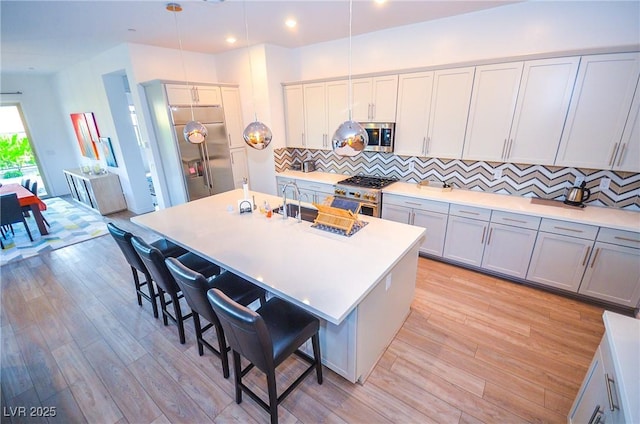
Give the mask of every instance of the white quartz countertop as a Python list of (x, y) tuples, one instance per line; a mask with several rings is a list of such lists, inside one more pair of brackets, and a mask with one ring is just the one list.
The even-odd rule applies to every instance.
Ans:
[[(311, 227), (311, 223), (291, 218), (285, 220), (279, 215), (268, 218), (257, 210), (252, 213), (238, 214), (238, 202), (242, 197), (242, 190), (235, 190), (132, 218), (133, 222), (143, 226), (210, 260), (279, 296), (303, 307), (321, 318), (338, 325), (409, 250), (423, 239), (425, 229), (361, 215), (360, 219), (369, 223), (350, 238)], [(267, 200), (273, 208), (281, 204), (281, 198), (257, 192), (250, 192), (260, 206)]]
[(548, 202), (559, 205), (554, 207), (548, 204), (533, 203), (531, 198), (519, 196), (488, 193), (460, 189), (449, 191), (443, 191), (438, 188), (421, 188), (414, 183), (397, 182), (383, 189), (383, 193), (395, 194), (451, 203), (536, 216), (539, 217), (563, 220), (630, 231), (640, 231), (640, 212), (628, 211), (611, 208), (592, 206), (588, 206), (584, 208), (568, 207), (560, 202)]
[[(593, 206), (578, 208), (566, 206), (559, 202), (548, 201), (544, 204), (532, 202), (531, 198), (519, 196), (488, 193), (454, 188), (452, 191), (443, 191), (439, 188), (429, 187), (420, 188), (416, 183), (396, 182), (383, 189), (383, 204), (384, 202), (384, 193), (420, 198), (450, 203), (524, 214), (544, 218), (549, 218), (605, 227), (622, 230), (640, 232), (640, 212), (628, 211), (612, 208)], [(286, 177), (313, 182), (333, 184), (349, 177), (349, 175), (322, 172), (316, 171), (308, 173), (287, 170), (276, 174), (280, 177)]]
[(624, 406), (625, 423), (640, 423), (640, 320), (608, 311), (604, 311), (603, 318), (605, 326), (605, 335), (612, 350), (613, 364), (621, 397), (621, 401)]

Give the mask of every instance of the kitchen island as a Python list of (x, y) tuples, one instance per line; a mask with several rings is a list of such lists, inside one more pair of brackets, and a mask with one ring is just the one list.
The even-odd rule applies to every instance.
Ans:
[[(323, 364), (351, 382), (364, 381), (406, 318), (414, 295), (419, 245), (425, 235), (425, 229), (366, 216), (359, 217), (368, 224), (349, 237), (313, 228), (311, 223), (274, 214), (270, 219), (257, 210), (240, 215), (237, 202), (243, 197), (243, 190), (235, 190), (132, 218), (133, 222), (149, 229), (265, 289), (272, 294), (298, 305), (321, 319), (320, 335)], [(262, 193), (249, 192), (259, 206), (266, 201), (274, 208), (282, 203), (282, 198)]]

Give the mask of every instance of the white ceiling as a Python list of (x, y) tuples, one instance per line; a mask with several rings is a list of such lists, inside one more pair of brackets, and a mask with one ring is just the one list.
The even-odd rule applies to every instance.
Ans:
[[(123, 43), (136, 43), (177, 49), (181, 40), (184, 50), (213, 54), (245, 46), (247, 38), (245, 22), (245, 10), (250, 44), (266, 43), (292, 48), (348, 37), (349, 31), (349, 2), (345, 0), (295, 0), (283, 1), (261, 0), (229, 0), (222, 2), (214, 0), (198, 0), (176, 1), (184, 7), (182, 12), (175, 14), (164, 9), (168, 0), (95, 0), (91, 1), (21, 0), (0, 0), (0, 64), (2, 72), (52, 73)], [(381, 6), (372, 0), (354, 0), (352, 31), (355, 35), (507, 5), (516, 1), (498, 0), (491, 1), (477, 0), (389, 0)], [(298, 26), (292, 31), (283, 24), (287, 17), (297, 18)], [(239, 40), (235, 45), (230, 45), (224, 40), (232, 34)]]

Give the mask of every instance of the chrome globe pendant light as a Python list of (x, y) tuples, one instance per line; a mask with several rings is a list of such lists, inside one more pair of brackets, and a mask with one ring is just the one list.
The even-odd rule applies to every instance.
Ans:
[(243, 2), (243, 9), (245, 25), (246, 43), (249, 60), (250, 75), (251, 81), (252, 100), (254, 109), (254, 122), (250, 123), (243, 131), (243, 138), (246, 144), (255, 149), (262, 150), (266, 148), (270, 143), (272, 139), (272, 133), (268, 126), (258, 120), (255, 104), (255, 92), (253, 78), (253, 70), (252, 63), (249, 40), (249, 32), (246, 11), (246, 2)]
[(335, 153), (341, 156), (354, 156), (364, 150), (368, 143), (368, 133), (359, 123), (352, 120), (352, 82), (351, 84), (352, 63), (352, 0), (350, 0), (349, 5), (349, 74), (348, 79), (349, 101), (349, 112), (348, 120), (342, 123), (335, 132), (332, 139), (332, 146)]
[[(202, 144), (208, 135), (208, 130), (203, 124), (195, 120), (193, 108), (193, 100), (192, 98), (190, 105), (192, 120), (187, 122), (183, 131), (183, 136), (188, 143), (197, 144)], [(176, 3), (168, 3), (165, 9), (174, 13), (174, 21), (178, 38), (180, 55), (185, 81), (188, 87), (190, 84), (187, 75), (183, 54), (183, 49), (181, 37), (177, 20), (177, 13), (183, 10), (180, 4)]]

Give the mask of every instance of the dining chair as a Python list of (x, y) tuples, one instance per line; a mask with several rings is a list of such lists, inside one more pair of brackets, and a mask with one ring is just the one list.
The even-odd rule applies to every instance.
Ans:
[[(296, 306), (277, 297), (273, 297), (255, 311), (234, 301), (220, 290), (213, 288), (208, 291), (207, 296), (221, 324), (232, 351), (234, 372), (236, 403), (242, 403), (242, 392), (246, 393), (264, 409), (269, 412), (272, 424), (278, 424), (278, 406), (315, 368), (318, 385), (323, 383), (319, 338), (319, 319)], [(277, 366), (294, 353), (309, 364), (305, 371), (278, 396), (277, 392), (275, 371)], [(268, 404), (242, 382), (242, 378), (255, 366), (266, 374), (269, 402)], [(298, 348), (311, 337), (314, 358), (311, 357)], [(241, 370), (241, 356), (250, 362), (245, 368)]]
[(10, 193), (0, 196), (0, 226), (4, 227), (2, 236), (6, 239), (6, 233), (9, 229), (14, 236), (15, 234), (12, 224), (22, 222), (24, 225), (30, 240), (34, 241), (27, 223), (23, 215), (21, 207), (16, 193)]
[[(186, 343), (184, 327), (184, 320), (192, 316), (191, 314), (183, 315), (180, 301), (184, 296), (168, 268), (166, 264), (164, 255), (156, 248), (148, 244), (144, 240), (134, 235), (131, 239), (132, 244), (156, 285), (158, 289), (158, 294), (162, 315), (164, 325), (168, 325), (168, 318), (177, 324), (180, 343), (182, 344)], [(178, 257), (178, 260), (186, 266), (202, 274), (207, 278), (220, 273), (220, 267), (190, 252), (188, 252)], [(172, 315), (168, 310), (168, 304), (173, 304), (174, 313)]]
[[(131, 239), (135, 236), (130, 232), (126, 231), (116, 226), (113, 222), (108, 222), (107, 228), (123, 254), (131, 269), (137, 297), (138, 303), (141, 307), (143, 298), (150, 302), (152, 307), (154, 317), (158, 318), (158, 309), (156, 299), (158, 295), (153, 285), (152, 278), (149, 272), (131, 243)], [(179, 256), (187, 253), (187, 250), (165, 239), (160, 239), (150, 244), (158, 249), (165, 257), (174, 256)], [(139, 273), (144, 276), (144, 281), (140, 282)], [(143, 291), (143, 286), (147, 286), (148, 294)]]
[[(224, 332), (218, 319), (207, 297), (207, 291), (212, 288), (219, 289), (236, 302), (246, 306), (260, 299), (260, 304), (266, 303), (266, 294), (264, 290), (231, 272), (227, 271), (207, 279), (201, 274), (187, 267), (176, 258), (166, 258), (165, 263), (181, 290), (187, 303), (191, 309), (198, 347), (199, 356), (204, 356), (204, 346), (221, 359), (224, 379), (229, 377), (228, 347), (225, 338)], [(218, 343), (217, 349), (204, 339), (203, 334), (212, 327), (215, 329)], [(201, 323), (201, 317), (209, 322), (204, 328)]]

